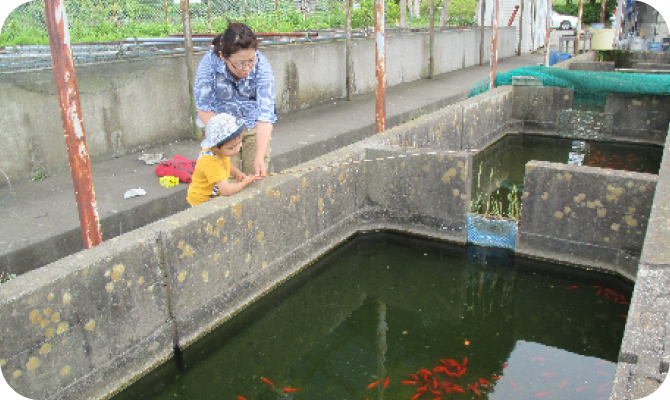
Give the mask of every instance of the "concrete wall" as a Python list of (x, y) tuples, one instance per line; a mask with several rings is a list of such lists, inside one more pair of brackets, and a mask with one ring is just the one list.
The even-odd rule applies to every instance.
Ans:
[(649, 142), (661, 145), (665, 144), (670, 120), (670, 96), (646, 96), (633, 98), (612, 94), (608, 94), (605, 112), (613, 115), (613, 138), (621, 140)]
[[(86, 136), (90, 157), (105, 158), (137, 151), (160, 142), (167, 142), (191, 137), (190, 107), (184, 58), (180, 55), (142, 60), (132, 60), (77, 66), (77, 77)], [(0, 73), (0, 143), (0, 167), (12, 181), (31, 179), (42, 171), (47, 172), (69, 167), (52, 69)], [(335, 40), (310, 43), (268, 46), (261, 49), (271, 62), (276, 79), (277, 109), (282, 114), (346, 97), (345, 40)], [(386, 46), (387, 86), (428, 77), (429, 35), (424, 32), (387, 35)], [(451, 29), (435, 33), (435, 75), (479, 64), (479, 32), (475, 29)], [(354, 86), (356, 94), (375, 91), (375, 41), (371, 38), (353, 39), (353, 54)], [(514, 28), (500, 28), (499, 58), (514, 56)], [(196, 54), (197, 63), (203, 54)], [(7, 185), (4, 179), (0, 185)]]
[(656, 175), (536, 161), (527, 163), (524, 183), (523, 216), (517, 235), (516, 252), (523, 255), (551, 259), (610, 270), (634, 281), (648, 223), (657, 179)]

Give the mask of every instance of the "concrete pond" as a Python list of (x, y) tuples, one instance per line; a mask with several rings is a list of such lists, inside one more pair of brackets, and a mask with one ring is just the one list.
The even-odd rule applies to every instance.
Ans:
[[(183, 349), (359, 231), (388, 230), (460, 244), (468, 243), (467, 216), (472, 198), (472, 180), (477, 176), (472, 157), (510, 132), (570, 136), (570, 131), (561, 130), (560, 113), (572, 108), (572, 90), (552, 87), (509, 86), (498, 88), (424, 116), (295, 167), (300, 171), (267, 179), (234, 196), (220, 198), (111, 239), (98, 246), (24, 274), (2, 285), (0, 296), (0, 367), (11, 387), (26, 397), (44, 399), (104, 399), (173, 355), (175, 345)], [(523, 216), (516, 234), (515, 254), (609, 272), (635, 284), (617, 367), (611, 399), (638, 399), (655, 391), (667, 376), (670, 357), (666, 352), (669, 302), (666, 288), (670, 281), (668, 237), (670, 158), (666, 145), (659, 175), (537, 161), (527, 162), (523, 192)], [(611, 140), (629, 141), (640, 131), (640, 142), (665, 146), (666, 136), (637, 129), (618, 129), (616, 124), (611, 126)], [(628, 114), (641, 126), (646, 125), (645, 100), (654, 104), (664, 99), (612, 99), (625, 109), (640, 108)]]

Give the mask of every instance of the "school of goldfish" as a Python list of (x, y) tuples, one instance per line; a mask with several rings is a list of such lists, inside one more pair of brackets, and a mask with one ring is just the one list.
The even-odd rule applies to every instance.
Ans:
[[(453, 359), (439, 359), (439, 363), (431, 369), (420, 369), (414, 373), (408, 373), (406, 379), (401, 381), (401, 385), (416, 386), (416, 391), (410, 400), (418, 400), (422, 398), (429, 400), (443, 400), (445, 395), (469, 392), (480, 398), (483, 393), (492, 391), (496, 382), (502, 377), (493, 375), (486, 379), (482, 377), (472, 380), (460, 379), (466, 374), (468, 358), (464, 357), (460, 363)], [(593, 286), (596, 291), (596, 295), (601, 295), (618, 304), (625, 305), (629, 304), (625, 296), (611, 289), (598, 286)], [(262, 377), (261, 380), (276, 392), (286, 394), (300, 391), (300, 389), (291, 387), (279, 388), (269, 379)], [(390, 376), (376, 381), (367, 385), (367, 389), (372, 389), (381, 385), (385, 388), (389, 386)], [(611, 390), (608, 386), (612, 384), (605, 382), (595, 393), (603, 393)], [(537, 392), (534, 397), (541, 397), (548, 396), (551, 392)], [(543, 377), (556, 377), (555, 373), (546, 372), (539, 375)], [(558, 388), (564, 388), (568, 382), (564, 379)], [(577, 393), (588, 388), (584, 386), (576, 388)], [(543, 358), (536, 357), (531, 361), (547, 361)], [(514, 382), (509, 382), (516, 391), (520, 391)], [(571, 290), (578, 289), (578, 286), (569, 286), (565, 288)], [(248, 400), (242, 396), (237, 396), (238, 400)], [(602, 374), (609, 376), (605, 371), (597, 371)], [(469, 341), (465, 340), (464, 345), (470, 345)], [(507, 364), (503, 364), (503, 369), (507, 367)], [(605, 362), (601, 361), (597, 365)], [(622, 314), (623, 318), (627, 316)]]

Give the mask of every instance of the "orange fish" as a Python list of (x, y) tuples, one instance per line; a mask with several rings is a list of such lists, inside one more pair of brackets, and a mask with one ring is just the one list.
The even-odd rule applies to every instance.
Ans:
[(607, 373), (607, 372), (600, 370), (597, 371), (597, 372), (602, 375), (609, 377), (611, 375)]
[(301, 389), (293, 388), (285, 388), (284, 387), (283, 392), (287, 393), (292, 392), (296, 392), (300, 390)]
[(241, 396), (237, 396), (238, 399), (241, 400), (247, 400), (245, 398)]
[(585, 386), (581, 386), (583, 387), (579, 387), (575, 390), (578, 392), (580, 392), (586, 389), (587, 387)]
[(598, 393), (603, 393), (611, 390), (609, 389), (604, 387), (599, 389), (595, 392)]
[(389, 378), (391, 377), (387, 377), (384, 384), (384, 387), (388, 387), (389, 382)]
[(511, 384), (517, 392), (518, 390), (519, 392), (519, 390), (515, 383), (513, 382), (511, 382)]
[(540, 392), (535, 394), (536, 397), (541, 397), (546, 396), (550, 394), (550, 392)]
[(422, 394), (423, 393), (418, 393), (411, 398), (413, 400), (414, 400), (418, 399)]
[(408, 374), (408, 376), (409, 376), (415, 379), (415, 380), (419, 380), (419, 377), (415, 374)]
[(546, 359), (541, 357), (536, 357), (531, 360), (533, 361), (546, 361)]
[(553, 373), (542, 373), (541, 376), (544, 377), (553, 377), (557, 374)]
[(566, 386), (568, 382), (567, 380), (563, 380), (561, 384), (560, 383), (559, 388), (562, 388)]
[(607, 363), (607, 361), (603, 360), (599, 361), (594, 365), (600, 366), (598, 365), (601, 365)]
[(433, 395), (440, 396), (442, 395), (442, 392), (435, 390), (431, 389), (430, 391)]
[(578, 286), (570, 286), (566, 287), (566, 289), (573, 290), (578, 288)]
[(465, 356), (461, 365), (461, 368), (465, 369), (466, 365), (468, 361), (468, 358), (466, 357)]
[(262, 377), (261, 379), (266, 383), (269, 385), (273, 386), (274, 384), (274, 383), (267, 379)]
[(503, 369), (507, 368), (508, 364), (506, 363), (503, 364)]
[(381, 381), (382, 380), (378, 381), (372, 383), (367, 386), (368, 390), (369, 389), (375, 386), (381, 382)]
[(418, 381), (402, 381), (401, 383), (405, 385), (415, 385), (419, 383)]
[(493, 380), (497, 380), (502, 379), (498, 376), (491, 376), (492, 381)]
[(417, 373), (422, 376), (423, 379), (427, 382), (429, 381), (428, 378), (429, 375), (431, 375), (431, 372), (424, 369), (422, 369), (417, 372)]
[(479, 382), (476, 382), (472, 385), (468, 385), (468, 388), (472, 390), (478, 397), (481, 397), (481, 395), (477, 388), (479, 384)]

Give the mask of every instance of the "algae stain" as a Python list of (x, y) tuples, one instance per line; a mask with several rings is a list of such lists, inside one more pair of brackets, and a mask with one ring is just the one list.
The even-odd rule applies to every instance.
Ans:
[(243, 207), (242, 205), (238, 204), (232, 206), (232, 212), (238, 217), (240, 217), (242, 213)]
[(124, 265), (120, 264), (115, 264), (112, 269), (111, 279), (114, 283), (115, 282), (119, 281), (122, 277), (124, 273), (125, 269)]

